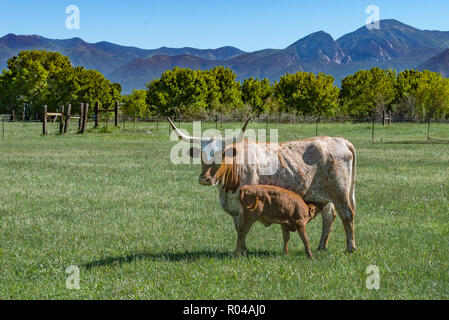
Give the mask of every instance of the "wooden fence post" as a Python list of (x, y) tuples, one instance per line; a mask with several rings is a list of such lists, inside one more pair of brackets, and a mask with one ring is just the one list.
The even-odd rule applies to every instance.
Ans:
[(63, 134), (64, 124), (64, 105), (62, 105), (60, 109), (60, 114), (61, 112), (59, 123), (59, 134), (61, 135)]
[(65, 118), (64, 133), (67, 133), (68, 132), (69, 122), (71, 110), (71, 104), (68, 104), (68, 106)]
[(114, 112), (115, 116), (114, 121), (114, 126), (117, 127), (118, 127), (118, 113), (119, 103), (117, 100), (115, 103)]
[(95, 117), (95, 121), (94, 128), (97, 128), (98, 126), (99, 110), (99, 104), (98, 100), (95, 104), (94, 111)]
[(83, 120), (84, 107), (84, 103), (80, 103), (80, 116), (78, 126), (78, 132), (81, 133), (82, 124)]
[(83, 134), (85, 130), (87, 121), (89, 105), (87, 102), (85, 105), (85, 109), (83, 115), (82, 122), (81, 133)]
[(392, 113), (391, 109), (389, 110), (388, 111), (388, 125), (390, 125), (392, 120)]
[(11, 122), (15, 122), (15, 112), (14, 108), (12, 109)]
[(43, 135), (46, 135), (47, 133), (47, 105), (44, 105), (43, 114)]

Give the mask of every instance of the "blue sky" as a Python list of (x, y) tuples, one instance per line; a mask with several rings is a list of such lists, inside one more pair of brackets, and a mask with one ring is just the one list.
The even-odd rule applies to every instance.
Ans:
[[(116, 1), (94, 0), (0, 0), (0, 36), (10, 33), (21, 34), (38, 34), (48, 38), (61, 39), (79, 37), (89, 42), (108, 41), (123, 45), (127, 45), (150, 49), (163, 46), (174, 47), (190, 46), (200, 48), (215, 48), (227, 45), (235, 46), (246, 51), (250, 51), (267, 48), (282, 48), (313, 32), (322, 30), (331, 34), (335, 39), (364, 25), (367, 17), (364, 9), (369, 5), (378, 5), (381, 19), (393, 18), (421, 29), (433, 29), (449, 31), (449, 0), (388, 0), (384, 1), (344, 0), (319, 0), (311, 1), (289, 0), (255, 0), (242, 1), (230, 0), (150, 1), (138, 0)], [(68, 5), (77, 5), (80, 10), (80, 30), (68, 30), (65, 26), (66, 15), (65, 10)]]

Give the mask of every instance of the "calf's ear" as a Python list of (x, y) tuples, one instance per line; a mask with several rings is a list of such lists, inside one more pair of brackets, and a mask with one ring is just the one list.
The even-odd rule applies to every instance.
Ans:
[(189, 149), (188, 153), (190, 157), (194, 158), (198, 158), (200, 156), (201, 152), (201, 150), (199, 148), (193, 147)]
[(316, 212), (316, 208), (315, 205), (311, 204), (310, 206), (309, 204), (309, 215), (313, 217), (314, 217)]

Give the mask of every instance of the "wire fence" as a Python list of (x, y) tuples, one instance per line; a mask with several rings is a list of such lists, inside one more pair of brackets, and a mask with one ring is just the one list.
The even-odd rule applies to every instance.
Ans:
[[(416, 132), (410, 136), (410, 138), (418, 136), (426, 138), (426, 131), (429, 124), (425, 119), (396, 115), (352, 118), (346, 117), (322, 117), (302, 116), (285, 113), (277, 114), (262, 114), (252, 117), (252, 126), (259, 129), (268, 129), (281, 128), (288, 135), (295, 135), (299, 131), (305, 135), (311, 136), (318, 135), (331, 135), (335, 132), (329, 129), (332, 124), (342, 124), (349, 125), (354, 124), (365, 125), (370, 132), (372, 141), (382, 139), (382, 137), (376, 137), (374, 129), (393, 127), (399, 123), (407, 123), (414, 126)], [(86, 132), (99, 134), (104, 133), (125, 133), (170, 134), (172, 130), (165, 116), (153, 116), (143, 117), (118, 114), (117, 121), (108, 113), (92, 114), (87, 117)], [(237, 129), (243, 125), (250, 115), (240, 114), (205, 114), (193, 116), (183, 115), (172, 117), (173, 122), (180, 128), (192, 130), (192, 123), (196, 121), (201, 123), (202, 129), (213, 129), (222, 130), (230, 128)], [(33, 128), (25, 132), (31, 135), (42, 135), (41, 127), (43, 120), (20, 117), (14, 117), (10, 114), (2, 114), (0, 117), (2, 138), (18, 135), (21, 128), (20, 126)], [(58, 117), (49, 117), (47, 130), (49, 135), (58, 135), (60, 131), (60, 123)], [(67, 134), (79, 133), (79, 117), (69, 118)], [(439, 133), (441, 139), (449, 139), (449, 119), (435, 119), (431, 121), (432, 125), (440, 124), (447, 128), (448, 135)], [(302, 130), (294, 129), (295, 125), (303, 125)], [(427, 140), (429, 140), (429, 132), (427, 132)], [(398, 133), (390, 132), (391, 136)], [(343, 136), (344, 132), (338, 134)]]

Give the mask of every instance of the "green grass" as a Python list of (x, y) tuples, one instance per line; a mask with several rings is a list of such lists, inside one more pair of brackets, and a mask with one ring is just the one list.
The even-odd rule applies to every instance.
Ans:
[[(0, 139), (0, 298), (7, 299), (359, 299), (449, 299), (449, 153), (449, 124), (432, 124), (431, 134), (439, 143), (425, 143), (427, 125), (409, 124), (394, 124), (389, 127), (376, 126), (376, 144), (371, 143), (370, 124), (319, 124), (319, 135), (343, 136), (353, 142), (358, 152), (356, 195), (358, 205), (355, 224), (358, 252), (352, 255), (344, 254), (345, 240), (341, 221), (337, 218), (329, 242), (329, 250), (325, 253), (316, 251), (321, 233), (321, 216), (309, 223), (308, 233), (316, 260), (308, 261), (297, 233), (292, 235), (289, 256), (283, 256), (280, 226), (264, 227), (257, 223), (247, 237), (248, 258), (232, 258), (236, 235), (231, 218), (220, 207), (216, 188), (199, 186), (197, 182), (200, 167), (196, 165), (174, 165), (169, 160), (169, 149), (177, 142), (169, 141), (167, 123), (160, 123), (158, 132), (147, 134), (147, 130), (155, 131), (154, 124), (136, 124), (139, 133), (116, 130), (91, 130), (85, 135), (70, 134), (65, 136), (49, 135), (42, 138), (40, 124), (5, 124), (5, 138)], [(314, 124), (282, 125), (270, 124), (270, 128), (278, 128), (281, 141), (313, 136), (316, 132)], [(366, 269), (370, 264), (380, 267), (380, 290), (368, 290), (365, 285)], [(65, 270), (71, 264), (80, 268), (80, 290), (67, 290)], [(265, 128), (265, 124), (251, 123), (250, 128)], [(207, 124), (206, 128), (213, 128), (215, 124)], [(192, 127), (183, 123), (182, 128)], [(56, 126), (49, 131), (57, 132)]]

